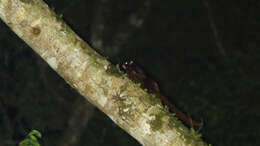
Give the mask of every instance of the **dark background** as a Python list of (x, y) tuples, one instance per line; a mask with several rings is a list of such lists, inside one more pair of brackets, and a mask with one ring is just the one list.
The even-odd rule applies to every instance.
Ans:
[[(220, 0), (216, 1), (198, 0), (181, 0), (177, 1), (169, 0), (158, 1), (144, 0), (46, 0), (50, 7), (54, 7), (56, 12), (63, 15), (64, 19), (77, 33), (100, 53), (116, 64), (129, 60), (133, 60), (148, 73), (150, 77), (158, 82), (163, 93), (184, 111), (198, 121), (203, 120), (205, 126), (200, 130), (204, 140), (216, 146), (255, 146), (260, 145), (260, 125), (260, 104), (259, 100), (260, 92), (260, 79), (259, 74), (260, 48), (260, 0)], [(139, 146), (140, 144), (114, 124), (109, 118), (86, 101), (60, 77), (31, 49), (20, 39), (1, 21), (0, 26), (0, 146), (11, 146), (16, 144), (24, 138), (31, 129), (38, 129), (43, 135), (41, 142), (44, 146)]]

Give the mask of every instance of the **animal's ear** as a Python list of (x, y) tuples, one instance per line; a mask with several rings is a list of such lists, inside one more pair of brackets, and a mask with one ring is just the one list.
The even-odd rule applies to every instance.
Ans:
[(157, 82), (153, 81), (154, 82), (151, 82), (154, 92), (160, 93), (160, 91), (159, 86)]

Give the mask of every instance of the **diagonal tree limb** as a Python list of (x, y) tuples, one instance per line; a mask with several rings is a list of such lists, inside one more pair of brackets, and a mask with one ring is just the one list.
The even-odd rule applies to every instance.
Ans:
[(76, 35), (64, 21), (58, 16), (41, 0), (0, 0), (0, 18), (22, 39), (37, 53), (60, 75), (73, 87), (77, 89), (79, 93), (105, 113), (119, 126), (135, 138), (142, 144), (146, 146), (203, 146), (208, 144), (203, 142), (198, 134), (192, 130), (187, 129), (183, 124), (165, 109), (157, 98), (141, 89), (139, 85), (134, 83), (130, 80), (115, 67), (109, 63), (106, 59), (94, 51), (89, 45)]

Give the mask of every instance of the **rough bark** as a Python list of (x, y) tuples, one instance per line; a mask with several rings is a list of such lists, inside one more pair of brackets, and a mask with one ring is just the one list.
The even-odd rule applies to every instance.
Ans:
[(154, 95), (149, 94), (138, 85), (129, 80), (122, 72), (97, 53), (85, 42), (74, 33), (64, 22), (61, 18), (57, 15), (41, 0), (0, 0), (0, 18), (22, 39), (36, 52), (60, 75), (73, 87), (89, 101), (105, 113), (118, 125), (135, 138), (142, 144), (146, 146), (197, 146), (208, 145), (203, 142), (198, 134), (192, 130), (187, 129), (174, 115), (168, 112)]

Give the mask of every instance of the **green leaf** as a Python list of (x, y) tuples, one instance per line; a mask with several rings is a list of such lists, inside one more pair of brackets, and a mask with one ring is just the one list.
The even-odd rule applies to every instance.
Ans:
[(40, 144), (37, 139), (37, 138), (41, 138), (42, 136), (40, 132), (36, 130), (32, 130), (28, 135), (27, 138), (19, 143), (19, 146), (40, 146)]
[(35, 135), (36, 137), (41, 138), (42, 136), (40, 132), (36, 130), (32, 130), (28, 135), (28, 136), (32, 136)]

